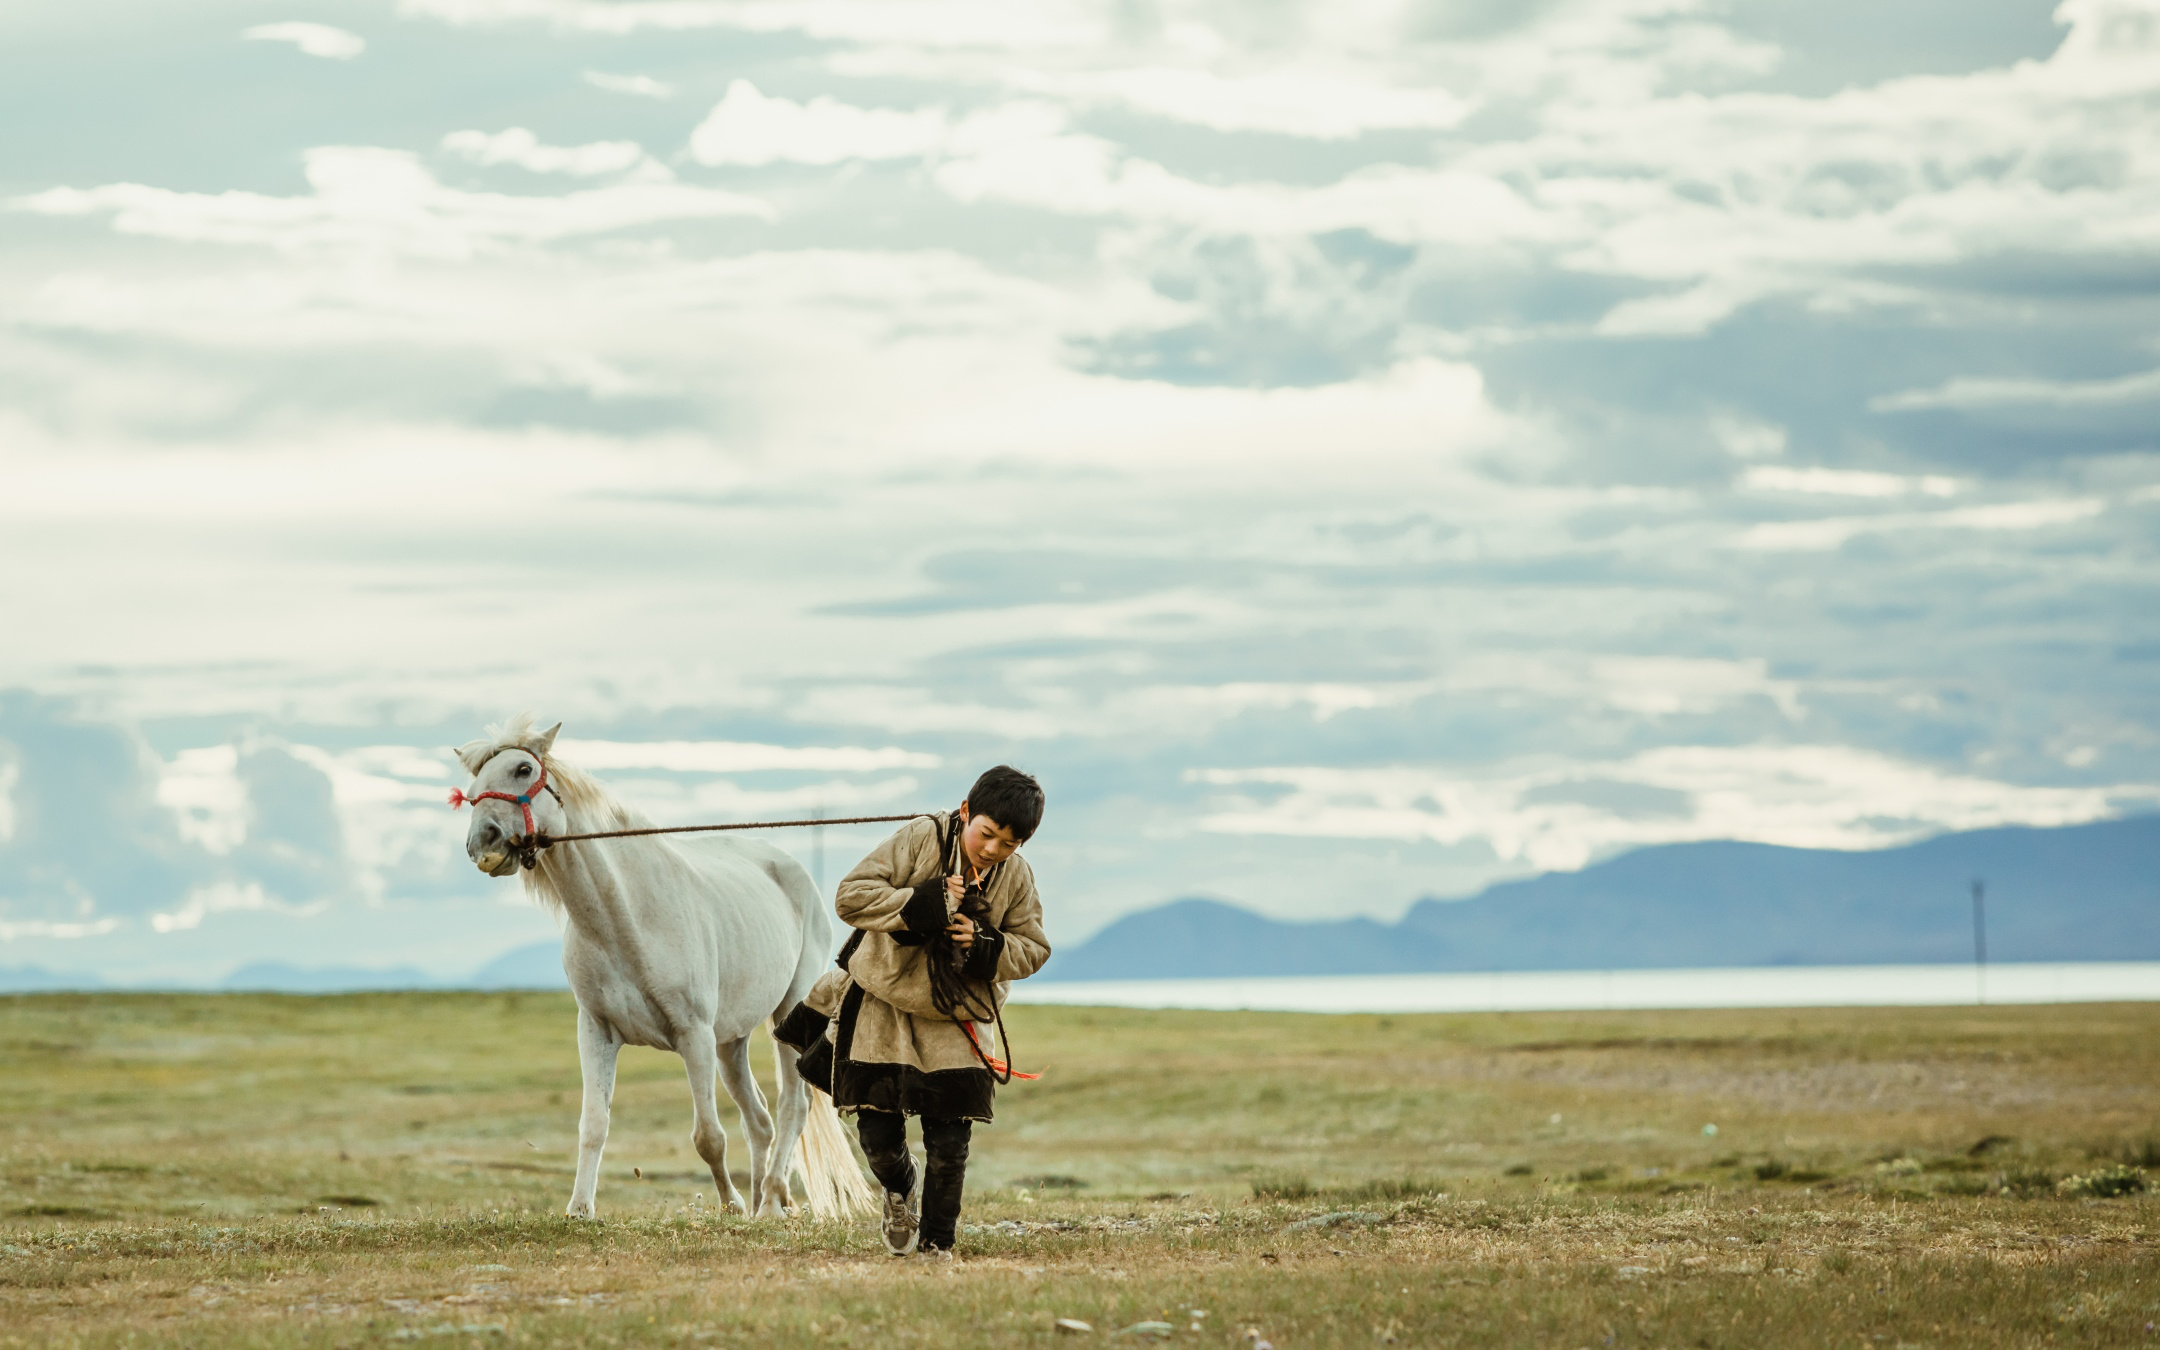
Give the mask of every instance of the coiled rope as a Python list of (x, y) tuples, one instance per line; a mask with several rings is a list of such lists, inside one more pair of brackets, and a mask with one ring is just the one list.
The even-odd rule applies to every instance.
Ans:
[[(1011, 1044), (994, 991), (994, 981), (973, 982), (962, 972), (969, 953), (955, 942), (948, 928), (941, 928), (925, 939), (926, 957), (932, 1005), (938, 1013), (961, 1025), (978, 1060), (1000, 1086), (1017, 1079), (1035, 1079), (1041, 1075), (1018, 1072), (1010, 1063)], [(942, 894), (945, 876), (959, 874), (966, 880), (959, 912), (972, 919), (979, 933), (987, 924), (989, 909), (986, 893), (990, 879), (1002, 862), (976, 876), (967, 859), (958, 856), (959, 830), (948, 835), (940, 828), (942, 859), (936, 884)], [(996, 1026), (999, 1046), (1006, 1051), (1008, 1058), (993, 1057), (984, 1050), (975, 1031), (975, 1023), (988, 1022)]]

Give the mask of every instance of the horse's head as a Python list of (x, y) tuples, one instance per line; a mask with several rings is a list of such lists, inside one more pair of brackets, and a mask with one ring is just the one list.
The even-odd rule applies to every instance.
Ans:
[(530, 838), (536, 833), (554, 835), (568, 832), (566, 809), (549, 779), (546, 758), (561, 728), (560, 723), (542, 732), (522, 730), (516, 735), (472, 741), (455, 752), (472, 778), (470, 786), (452, 798), (453, 804), (469, 803), (474, 809), (466, 840), (468, 856), (480, 870), (494, 876), (511, 876), (522, 861), (531, 866)]

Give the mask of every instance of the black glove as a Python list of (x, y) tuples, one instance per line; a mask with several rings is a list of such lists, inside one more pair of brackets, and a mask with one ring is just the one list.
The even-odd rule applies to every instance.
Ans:
[(966, 951), (960, 972), (969, 978), (986, 982), (994, 981), (1006, 936), (999, 930), (984, 924), (978, 924), (974, 941)]
[(945, 878), (939, 875), (916, 885), (902, 912), (904, 931), (893, 934), (896, 941), (907, 946), (920, 945), (945, 930), (948, 925)]

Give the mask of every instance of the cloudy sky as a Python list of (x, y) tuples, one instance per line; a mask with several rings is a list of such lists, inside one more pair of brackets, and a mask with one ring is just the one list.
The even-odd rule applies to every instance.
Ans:
[[(1046, 778), (1052, 811), (1031, 849), (1061, 942), (1171, 897), (1210, 894), (1283, 916), (1375, 915), (1648, 842), (1719, 837), (1862, 849), (1998, 822), (2075, 822), (2159, 806), (2160, 4), (2153, 0), (1332, 0), (316, 0), (21, 0), (0, 17), (0, 607), (0, 959), (131, 979), (214, 979), (246, 959), (413, 965), (452, 974), (551, 931), (546, 918), (464, 863), (446, 747), (519, 708), (567, 721), (566, 748), (667, 822), (949, 805), (983, 764), (1011, 759)], [(829, 831), (827, 885), (870, 836)]]

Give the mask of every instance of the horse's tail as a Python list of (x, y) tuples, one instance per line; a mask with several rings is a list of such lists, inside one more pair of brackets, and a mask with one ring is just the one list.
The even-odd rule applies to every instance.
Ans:
[(855, 1159), (830, 1096), (805, 1080), (804, 1085), (808, 1095), (808, 1110), (801, 1141), (800, 1168), (804, 1181), (804, 1200), (812, 1217), (819, 1219), (853, 1219), (874, 1212), (875, 1196)]

